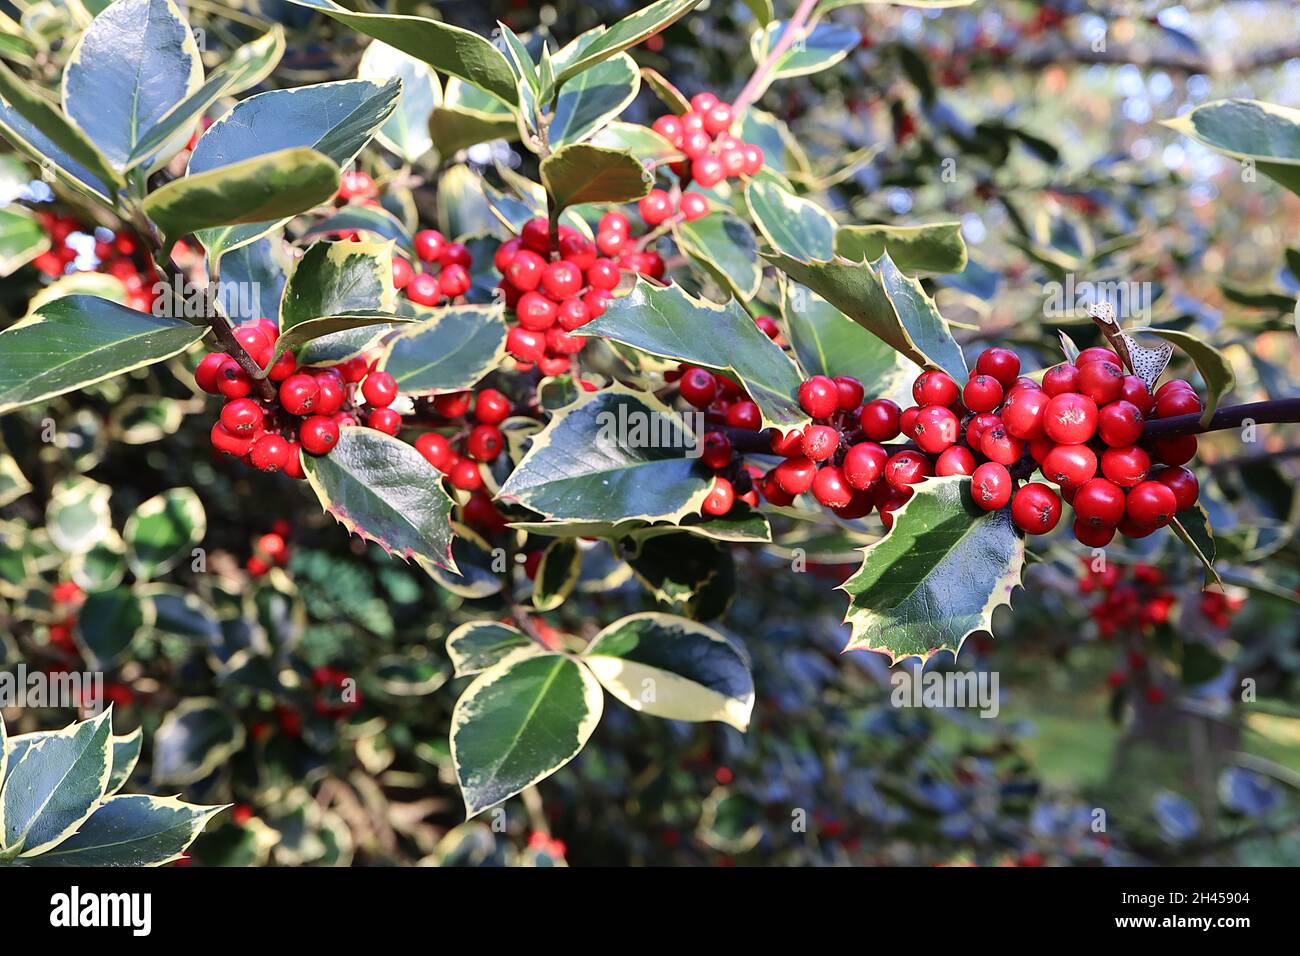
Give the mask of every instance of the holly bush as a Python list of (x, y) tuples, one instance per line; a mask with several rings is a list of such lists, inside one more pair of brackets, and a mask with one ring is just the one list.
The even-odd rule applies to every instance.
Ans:
[[(1258, 221), (1295, 215), (1300, 113), (1250, 96), (1210, 97), (1199, 45), (1174, 23), (1137, 21), (1152, 49), (1175, 43), (1148, 83), (1168, 122), (1127, 144), (1083, 64), (1114, 64), (1146, 93), (1130, 47), (1078, 46), (1108, 24), (1067, 5), (1021, 3), (1005, 18), (947, 0), (521, 5), (240, 3), (19, 3), (1, 22), (0, 123), (8, 204), (0, 208), (4, 327), (0, 334), (1, 655), (47, 679), (89, 671), (132, 734), (115, 738), (104, 716), (54, 732), (36, 729), (48, 704), (22, 708), (1, 751), (5, 862), (277, 864), (659, 862), (1181, 862), (1234, 852), (1238, 861), (1277, 859), (1295, 822), (1295, 608), (1300, 581), (1289, 423), (1299, 422), (1293, 328), (1300, 254)], [(1153, 169), (1153, 137), (1171, 167), (1183, 156), (1240, 165), (1237, 220), (1199, 183)], [(97, 823), (129, 832), (139, 852), (98, 859)], [(115, 795), (140, 758), (151, 788), (197, 800)], [(58, 816), (30, 804), (58, 779)], [(1231, 228), (1266, 237), (1245, 254)]]

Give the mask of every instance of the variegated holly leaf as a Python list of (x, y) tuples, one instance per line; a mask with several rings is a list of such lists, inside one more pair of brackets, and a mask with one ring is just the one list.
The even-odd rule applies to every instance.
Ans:
[(144, 601), (129, 587), (119, 586), (109, 590), (95, 591), (88, 595), (78, 615), (74, 636), (85, 657), (101, 670), (111, 668), (127, 657), (134, 641), (151, 622), (152, 605)]
[(627, 562), (634, 574), (650, 592), (661, 607), (701, 620), (711, 620), (725, 613), (736, 592), (735, 562), (730, 544), (698, 535), (684, 534), (656, 535), (634, 541), (635, 550), (627, 556)]
[(188, 698), (165, 716), (153, 737), (153, 780), (156, 785), (186, 785), (196, 783), (207, 777), (243, 746), (245, 737), (243, 725), (218, 701), (212, 698)]
[(744, 197), (751, 216), (769, 244), (776, 251), (796, 258), (808, 260), (828, 260), (833, 258), (836, 224), (832, 216), (815, 203), (796, 196), (771, 179), (753, 178), (746, 187)]
[(206, 534), (206, 515), (199, 497), (191, 488), (173, 488), (145, 501), (128, 518), (122, 534), (128, 547), (128, 562), (137, 578), (147, 580), (175, 567)]
[(582, 395), (575, 403), (555, 413), (547, 427), (532, 439), (531, 447), (500, 490), (499, 498), (520, 504), (550, 519), (613, 522), (634, 519), (648, 521), (678, 521), (699, 510), (711, 484), (711, 475), (698, 464), (697, 437), (678, 414), (650, 395), (616, 387)]
[(383, 81), (396, 77), (403, 81), (402, 96), (397, 108), (377, 134), (379, 141), (409, 163), (415, 163), (434, 146), (429, 131), (429, 120), (433, 110), (442, 102), (442, 90), (437, 75), (425, 62), (377, 39), (367, 46), (358, 67), (358, 78)]
[(340, 169), (328, 156), (309, 148), (296, 147), (265, 154), (173, 180), (150, 194), (144, 201), (144, 213), (159, 227), (168, 248), (183, 236), (215, 228), (285, 219), (306, 211), (329, 200), (338, 192)]
[(556, 77), (556, 84), (561, 87), (568, 81), (596, 64), (638, 44), (666, 28), (699, 4), (702, 0), (656, 0), (615, 23), (595, 36), (592, 41), (583, 45), (575, 55), (567, 61)]
[(495, 304), (476, 306), (451, 306), (431, 311), (427, 318), (412, 324), (391, 340), (380, 361), (380, 367), (394, 377), (402, 394), (427, 395), (464, 390), (474, 385), (497, 366), (505, 354), (506, 325), (503, 306)]
[[(173, 109), (203, 84), (203, 69), (199, 48), (189, 24), (172, 0), (117, 0), (96, 16), (73, 49), (63, 76), (62, 97), (64, 110), (119, 171), (130, 167), (141, 139)], [(164, 161), (185, 145), (183, 139), (154, 157), (147, 153), (135, 161)]]
[[(380, 207), (349, 205), (339, 209), (330, 216), (317, 220), (302, 233), (301, 240), (312, 240), (345, 232), (373, 233), (380, 238), (392, 240), (411, 260), (415, 258), (413, 237), (402, 222), (392, 213)], [(226, 270), (223, 266), (223, 278)]]
[[(122, 736), (111, 735), (109, 739), (111, 750), (111, 768), (105, 796), (115, 794), (126, 782), (136, 765), (142, 748), (143, 730), (138, 728), (130, 733)], [(0, 755), (0, 789), (7, 778), (6, 761), (8, 770), (13, 770), (31, 746), (46, 738), (59, 735), (58, 731), (38, 731), (8, 738), (7, 754)], [(0, 719), (0, 750), (4, 749), (5, 738), (3, 724)]]
[(498, 804), (556, 772), (579, 753), (600, 720), (603, 709), (603, 691), (587, 667), (567, 655), (521, 653), (513, 654), (479, 674), (460, 697), (452, 713), (451, 753), (469, 818)]
[(22, 206), (10, 205), (0, 209), (0, 278), (5, 278), (49, 249), (50, 241), (44, 229), (31, 211)]
[(1251, 164), (1294, 193), (1300, 194), (1300, 110), (1254, 100), (1228, 99), (1201, 104), (1182, 116), (1163, 122), (1167, 126), (1221, 153)]
[(71, 554), (85, 553), (106, 538), (112, 530), (112, 519), (109, 504), (112, 489), (85, 476), (72, 476), (59, 481), (52, 490), (45, 511), (45, 525), (51, 543), (61, 551)]
[(919, 281), (900, 272), (887, 253), (874, 263), (854, 263), (839, 257), (829, 261), (805, 260), (778, 253), (765, 253), (764, 257), (791, 278), (813, 290), (845, 314), (919, 365), (943, 370), (960, 382), (967, 377), (967, 369), (962, 352), (932, 300), (925, 292)]
[(850, 319), (820, 296), (798, 283), (787, 280), (784, 284), (782, 310), (789, 340), (802, 367), (808, 375), (851, 376), (861, 381), (870, 396), (892, 399), (905, 406), (911, 403), (911, 383), (919, 372), (918, 366), (881, 339)]
[(743, 300), (748, 300), (757, 294), (762, 276), (757, 256), (757, 239), (749, 225), (731, 212), (718, 211), (693, 221), (680, 221), (673, 228), (674, 235), (680, 248), (726, 291)]
[(731, 373), (760, 408), (764, 425), (786, 430), (806, 424), (808, 419), (797, 402), (797, 391), (802, 381), (798, 369), (785, 353), (762, 332), (741, 306), (731, 299), (724, 306), (692, 297), (679, 286), (657, 287), (640, 278), (629, 294), (610, 301), (605, 313), (578, 330), (578, 334), (603, 336), (658, 356)]
[(575, 538), (559, 538), (548, 546), (544, 551), (534, 577), (532, 601), (538, 611), (549, 611), (560, 607), (570, 594), (580, 578), (582, 565), (582, 555)]
[(446, 639), (446, 651), (452, 662), (457, 678), (479, 673), (497, 664), (508, 656), (530, 647), (541, 654), (544, 649), (520, 630), (510, 625), (493, 621), (474, 621), (458, 626)]
[(925, 659), (942, 650), (956, 654), (967, 635), (977, 631), (991, 631), (993, 610), (1000, 605), (1010, 605), (1011, 592), (1020, 582), (1024, 561), (1024, 542), (1012, 523), (1008, 509), (984, 512), (972, 501), (969, 477), (932, 478), (917, 486), (912, 498), (895, 514), (893, 527), (883, 538), (863, 549), (863, 567), (840, 588), (851, 597), (845, 620), (853, 629), (846, 650), (873, 650), (888, 653), (892, 663), (911, 655)]
[(637, 200), (648, 194), (653, 186), (653, 177), (642, 163), (629, 152), (604, 148), (585, 143), (574, 143), (561, 148), (545, 158), (540, 165), (541, 179), (553, 206), (558, 210), (585, 203), (622, 203)]
[(31, 856), (59, 843), (78, 828), (90, 815), (107, 788), (112, 765), (110, 709), (90, 720), (74, 724), (40, 739), (27, 747), (21, 758), (10, 768), (0, 800), (0, 846), (9, 851), (21, 848), (19, 856)]
[(1143, 327), (1126, 330), (1131, 334), (1143, 333), (1156, 336), (1179, 348), (1191, 359), (1206, 385), (1207, 392), (1201, 423), (1208, 426), (1222, 396), (1234, 387), (1235, 376), (1231, 365), (1223, 354), (1212, 346), (1190, 333), (1178, 330)]
[(51, 849), (25, 862), (35, 867), (95, 867), (160, 866), (179, 859), (211, 818), (225, 806), (193, 806), (173, 797), (158, 797), (140, 794), (113, 796), (101, 803), (75, 833)]
[[(303, 147), (322, 153), (341, 169), (348, 166), (395, 110), (401, 90), (400, 80), (394, 79), (385, 84), (364, 80), (348, 80), (266, 92), (244, 99), (206, 130), (189, 158), (188, 175), (202, 173), (280, 150)], [(198, 237), (214, 263), (229, 251), (254, 240), (275, 228), (282, 220), (218, 227), (202, 231)]]
[(936, 274), (961, 272), (967, 265), (968, 256), (959, 221), (913, 226), (866, 225), (840, 227), (834, 235), (834, 253), (852, 261), (874, 261), (887, 254), (900, 271), (910, 274), (924, 273)]
[(339, 441), (329, 455), (320, 457), (303, 456), (303, 467), (323, 507), (350, 532), (380, 545), (385, 551), (428, 569), (440, 567), (457, 570), (451, 555), (452, 532), (450, 525), (451, 499), (443, 488), (440, 476), (410, 444), (376, 430), (352, 426), (341, 431)]
[(204, 336), (208, 330), (183, 321), (138, 312), (110, 300), (84, 295), (72, 295), (44, 303), (36, 313), (0, 332), (0, 413), (91, 385), (179, 354)]
[(577, 76), (563, 86), (556, 101), (549, 127), (549, 140), (552, 148), (586, 140), (620, 114), (636, 96), (640, 88), (640, 75), (634, 61), (626, 54), (620, 54), (597, 65)]
[(297, 4), (320, 12), (428, 64), (438, 71), (465, 81), (512, 105), (517, 104), (516, 78), (504, 54), (486, 38), (453, 24), (415, 16), (364, 13), (352, 11), (330, 0), (290, 0)]
[(593, 135), (590, 140), (593, 145), (632, 153), (638, 160), (648, 165), (661, 165), (683, 159), (683, 155), (670, 142), (648, 127), (614, 119)]
[(626, 617), (601, 630), (582, 653), (582, 658), (606, 690), (632, 709), (668, 719), (691, 721), (719, 721), (746, 731), (756, 695), (748, 661), (739, 647), (715, 630), (688, 619), (667, 614), (648, 612)]
[(392, 280), (392, 244), (387, 242), (318, 241), (306, 250), (286, 285), (281, 304), (281, 330), (286, 331), (303, 322), (320, 317), (369, 312), (393, 313), (396, 307), (396, 292)]
[(510, 526), (527, 533), (541, 536), (603, 538), (615, 541), (627, 539), (637, 542), (661, 535), (684, 532), (715, 540), (737, 543), (766, 543), (772, 540), (770, 523), (761, 512), (740, 505), (724, 516), (690, 516), (678, 524), (652, 524), (641, 521), (603, 522), (561, 521), (539, 522), (512, 522)]

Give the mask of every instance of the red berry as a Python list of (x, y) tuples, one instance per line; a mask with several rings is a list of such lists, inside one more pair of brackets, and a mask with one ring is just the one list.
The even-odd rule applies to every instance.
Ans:
[(707, 91), (703, 91), (694, 95), (690, 100), (691, 112), (682, 116), (684, 123), (688, 117), (698, 118), (699, 128), (704, 129), (703, 115), (710, 109), (719, 102), (716, 95)]
[(340, 379), (332, 374), (317, 374), (315, 378), (318, 388), (314, 411), (320, 415), (332, 415), (341, 409), (346, 398), (346, 391)]
[(802, 457), (802, 430), (793, 430), (784, 434), (776, 429), (769, 429), (768, 432), (772, 453), (787, 458)]
[(544, 292), (554, 300), (558, 302), (578, 294), (584, 286), (582, 270), (572, 262), (562, 261), (547, 265), (542, 277), (541, 285)]
[(1072, 503), (1078, 522), (1093, 526), (1115, 527), (1125, 514), (1125, 493), (1118, 485), (1105, 478), (1092, 478), (1078, 487)]
[(273, 434), (265, 434), (254, 441), (248, 453), (250, 462), (255, 468), (267, 472), (275, 472), (283, 469), (289, 459), (291, 452), (289, 442), (281, 436)]
[(617, 263), (609, 258), (596, 260), (586, 271), (586, 282), (595, 289), (612, 290), (618, 285), (620, 273)]
[(552, 326), (558, 319), (558, 307), (555, 301), (538, 292), (528, 292), (523, 294), (517, 305), (516, 314), (521, 327), (536, 332), (543, 332)]
[(707, 133), (715, 136), (726, 132), (731, 126), (734, 120), (734, 115), (730, 105), (718, 102), (704, 110), (704, 128)]
[(375, 408), (384, 408), (390, 405), (396, 398), (398, 391), (398, 387), (394, 378), (388, 372), (374, 371), (367, 376), (362, 384), (362, 393), (367, 403)]
[(488, 388), (478, 392), (474, 399), (474, 416), (481, 424), (498, 425), (509, 415), (511, 408), (509, 399), (497, 389)]
[(449, 419), (454, 419), (462, 417), (469, 411), (472, 394), (468, 391), (462, 391), (440, 394), (434, 397), (434, 409), (442, 416)]
[(899, 420), (901, 432), (910, 438), (914, 438), (917, 420), (920, 412), (920, 408), (916, 406), (911, 406), (901, 412)]
[(801, 456), (787, 459), (777, 466), (774, 472), (775, 480), (782, 490), (791, 495), (799, 495), (809, 490), (813, 483), (817, 470), (817, 465), (806, 457)]
[(510, 329), (507, 335), (506, 346), (508, 352), (514, 357), (522, 362), (531, 363), (539, 361), (545, 354), (546, 349), (544, 335), (516, 325)]
[(990, 375), (978, 374), (972, 376), (962, 390), (962, 402), (971, 412), (991, 412), (1001, 403), (1003, 396), (1003, 388), (996, 378)]
[(1041, 466), (1042, 473), (1045, 477), (1064, 488), (1077, 489), (1084, 483), (1095, 476), (1098, 464), (1096, 454), (1088, 446), (1080, 444), (1063, 444), (1055, 447), (1047, 454)]
[(1145, 383), (1138, 375), (1128, 375), (1124, 377), (1124, 382), (1120, 398), (1137, 406), (1144, 416), (1149, 416), (1155, 406), (1155, 400)]
[(1148, 525), (1137, 521), (1130, 515), (1126, 514), (1117, 527), (1118, 532), (1123, 536), (1135, 539), (1145, 538), (1158, 529), (1153, 525)]
[(943, 371), (926, 371), (917, 377), (913, 385), (912, 393), (917, 406), (935, 405), (950, 406), (956, 403), (960, 395), (960, 391), (955, 381)]
[(232, 358), (228, 358), (219, 368), (217, 376), (217, 387), (220, 394), (229, 399), (246, 397), (252, 390), (252, 380), (236, 361)]
[(711, 488), (702, 505), (702, 510), (706, 515), (721, 516), (731, 511), (735, 501), (735, 493), (734, 488), (729, 480), (721, 476), (715, 476)]
[(367, 418), (367, 425), (373, 429), (389, 435), (396, 435), (401, 428), (402, 418), (398, 412), (390, 408), (383, 407), (372, 409)]
[(1116, 528), (1111, 525), (1093, 525), (1085, 523), (1082, 519), (1076, 518), (1073, 527), (1074, 536), (1080, 543), (1088, 547), (1104, 547), (1112, 541)]
[(366, 198), (375, 194), (376, 190), (376, 184), (372, 177), (365, 172), (352, 170), (341, 174), (338, 197), (346, 201), (356, 198)]
[(314, 376), (306, 373), (296, 373), (281, 383), (278, 394), (282, 407), (292, 415), (306, 415), (311, 413), (319, 396), (319, 386)]
[(472, 285), (472, 277), (464, 266), (454, 263), (444, 265), (438, 278), (438, 286), (440, 294), (449, 299), (453, 299), (468, 292)]
[(1010, 501), (1012, 492), (1012, 480), (1006, 467), (996, 462), (988, 462), (976, 468), (971, 477), (971, 494), (976, 505), (982, 509), (988, 511), (1000, 509)]
[(1150, 460), (1146, 451), (1136, 445), (1125, 448), (1108, 448), (1102, 454), (1100, 463), (1102, 472), (1105, 477), (1124, 488), (1132, 487), (1145, 479), (1150, 469)]
[(1000, 413), (1001, 418), (1011, 436), (1027, 440), (1038, 438), (1044, 434), (1044, 417), (1047, 406), (1053, 399), (1040, 389), (1014, 389), (1006, 398)]
[(450, 267), (459, 267), (467, 270), (472, 264), (472, 255), (464, 244), (457, 242), (452, 242), (447, 245), (439, 257), (439, 261), (442, 267), (442, 276), (446, 275)]
[(1157, 417), (1166, 418), (1178, 415), (1199, 413), (1203, 407), (1198, 395), (1188, 386), (1169, 389), (1158, 395), (1155, 401), (1155, 413)]
[[(1103, 442), (1111, 447), (1123, 447), (1132, 445), (1141, 437), (1144, 425), (1144, 419), (1139, 407), (1129, 402), (1122, 399), (1111, 402), (1101, 408), (1098, 414), (1098, 424), (1097, 431)], [(1096, 366), (1104, 367), (1104, 363), (1092, 363), (1089, 368)]]
[(1045, 534), (1054, 529), (1061, 517), (1061, 501), (1055, 492), (1042, 483), (1035, 482), (1026, 484), (1016, 491), (1012, 501), (1011, 509), (1012, 519), (1018, 528), (1030, 534)]
[(839, 409), (846, 411), (854, 411), (861, 405), (864, 397), (864, 387), (859, 380), (850, 376), (836, 376), (833, 380), (837, 386), (839, 403)]
[(474, 491), (482, 487), (482, 476), (477, 463), (467, 458), (456, 463), (451, 469), (449, 475), (451, 482), (456, 488), (467, 491)]
[(1080, 370), (1086, 365), (1098, 361), (1109, 361), (1118, 364), (1119, 360), (1117, 355), (1113, 350), (1103, 347), (1091, 347), (1081, 351), (1074, 363)]
[(495, 425), (480, 424), (472, 430), (467, 440), (466, 449), (470, 457), (479, 461), (492, 461), (500, 454), (504, 446), (504, 440), (501, 432)]
[(1193, 506), (1196, 502), (1199, 495), (1199, 484), (1195, 474), (1185, 467), (1174, 466), (1163, 468), (1152, 476), (1153, 480), (1157, 481), (1167, 486), (1174, 492), (1176, 504), (1175, 511), (1182, 512)]
[(1051, 398), (1044, 411), (1043, 424), (1046, 435), (1054, 441), (1063, 444), (1080, 444), (1091, 438), (1096, 431), (1098, 420), (1097, 405), (1090, 397), (1076, 393), (1066, 393)]
[(1078, 391), (1090, 398), (1099, 406), (1115, 401), (1121, 397), (1123, 389), (1124, 375), (1118, 363), (1109, 360), (1088, 363), (1079, 370)]
[(683, 374), (679, 382), (679, 390), (681, 395), (689, 404), (702, 409), (711, 404), (717, 394), (718, 388), (717, 381), (712, 373), (699, 367), (692, 367)]
[(406, 288), (406, 295), (413, 302), (419, 305), (428, 306), (435, 306), (441, 301), (442, 295), (437, 277), (427, 273), (420, 273), (411, 278)]
[(917, 484), (933, 474), (931, 462), (925, 455), (910, 449), (893, 454), (886, 462), (884, 472), (887, 483), (898, 490), (906, 490), (910, 485)]
[(678, 207), (684, 219), (688, 221), (695, 221), (708, 215), (710, 211), (710, 205), (708, 199), (699, 193), (689, 191), (682, 194), (679, 200)]
[(900, 435), (900, 409), (896, 403), (887, 399), (876, 399), (864, 405), (859, 417), (860, 425), (865, 436), (875, 442), (889, 441)]
[(1060, 364), (1047, 370), (1043, 378), (1042, 389), (1049, 397), (1078, 390), (1079, 371), (1077, 367), (1072, 364)]
[(735, 403), (728, 408), (726, 415), (726, 424), (732, 427), (756, 431), (761, 427), (761, 413), (758, 407), (753, 401), (743, 400)]
[(313, 455), (325, 455), (337, 444), (339, 437), (339, 428), (333, 418), (319, 414), (308, 417), (299, 428), (299, 440), (304, 450)]
[(889, 455), (888, 451), (881, 445), (868, 440), (852, 446), (845, 455), (842, 467), (845, 480), (852, 488), (864, 490), (876, 484), (883, 474)]
[(1196, 435), (1184, 435), (1165, 438), (1160, 438), (1153, 441), (1151, 445), (1155, 458), (1166, 465), (1183, 465), (1192, 460), (1196, 454), (1198, 444)]
[(392, 261), (392, 278), (394, 287), (399, 290), (405, 289), (414, 275), (414, 269), (406, 259), (400, 256), (393, 256)]
[(683, 127), (678, 117), (670, 114), (666, 114), (657, 118), (650, 127), (671, 143), (675, 145), (682, 135)]
[(834, 508), (841, 508), (849, 505), (853, 497), (853, 491), (848, 484), (841, 469), (832, 465), (826, 465), (819, 470), (814, 478), (812, 489), (814, 497), (824, 506)]
[(414, 441), (414, 448), (432, 465), (440, 471), (444, 471), (451, 460), (452, 451), (450, 443), (446, 437), (435, 432), (425, 432)]
[(1135, 486), (1127, 495), (1126, 513), (1133, 521), (1144, 526), (1163, 527), (1168, 525), (1177, 511), (1177, 501), (1173, 490), (1163, 483), (1156, 481), (1144, 481)]
[(513, 286), (522, 292), (534, 291), (540, 283), (547, 265), (546, 261), (538, 254), (528, 249), (522, 249), (515, 254), (505, 271), (505, 276)]
[(228, 455), (241, 456), (247, 453), (256, 437), (256, 434), (247, 437), (239, 436), (231, 432), (219, 421), (212, 426), (210, 433), (210, 440), (214, 448)]
[(975, 370), (978, 374), (989, 375), (996, 379), (1004, 389), (1009, 389), (1016, 381), (1020, 373), (1021, 363), (1015, 352), (1007, 348), (993, 347), (986, 350), (978, 357)]
[(806, 427), (803, 433), (801, 447), (804, 455), (814, 461), (820, 462), (829, 459), (837, 450), (840, 440), (840, 435), (837, 429), (830, 426), (813, 424)]
[(255, 437), (263, 428), (264, 415), (262, 407), (256, 402), (247, 398), (240, 398), (229, 401), (222, 409), (220, 416), (221, 423), (232, 434), (242, 437)]
[(812, 419), (827, 419), (839, 408), (839, 393), (835, 381), (825, 375), (815, 375), (801, 384), (798, 391), (798, 396), (801, 407)]
[(219, 374), (225, 362), (232, 361), (227, 353), (221, 352), (207, 354), (197, 366), (194, 373), (196, 384), (205, 392), (212, 394), (219, 394)]
[(959, 436), (960, 424), (955, 414), (947, 406), (931, 405), (921, 409), (916, 418), (914, 439), (921, 449), (931, 454), (938, 454), (954, 444)]
[(714, 471), (720, 470), (729, 466), (732, 460), (733, 452), (732, 444), (729, 438), (721, 432), (712, 431), (705, 434), (701, 453), (701, 460), (704, 465)]
[(726, 171), (720, 160), (712, 156), (705, 155), (692, 160), (691, 169), (692, 179), (701, 186), (707, 189), (716, 185), (724, 179)]
[(982, 413), (972, 417), (966, 424), (965, 439), (970, 447), (977, 451), (981, 450), (981, 443), (984, 432), (991, 428), (1005, 425), (998, 415), (990, 413)]
[(416, 254), (420, 260), (427, 263), (439, 260), (446, 245), (445, 237), (438, 231), (425, 229), (416, 233), (413, 241)]
[(935, 464), (935, 472), (937, 476), (963, 475), (968, 476), (972, 474), (976, 467), (975, 457), (969, 449), (960, 445), (954, 445), (941, 453), (938, 457)]
[(668, 219), (672, 214), (672, 202), (668, 193), (661, 189), (654, 189), (638, 202), (638, 210), (643, 220), (650, 226), (656, 226)]
[(1009, 434), (1004, 423), (985, 429), (980, 436), (980, 451), (993, 462), (1006, 466), (1016, 463), (1024, 454), (1024, 441)]

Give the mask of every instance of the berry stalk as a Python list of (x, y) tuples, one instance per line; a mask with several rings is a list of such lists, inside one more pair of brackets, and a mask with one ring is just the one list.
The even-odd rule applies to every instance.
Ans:
[(1278, 399), (1217, 408), (1208, 425), (1202, 425), (1199, 412), (1146, 421), (1143, 433), (1148, 438), (1181, 436), (1240, 427), (1246, 420), (1262, 424), (1300, 422), (1300, 399)]
[(769, 76), (780, 60), (798, 38), (802, 37), (806, 26), (817, 4), (817, 0), (802, 0), (771, 52), (758, 67), (737, 96), (731, 106), (738, 119), (744, 111), (763, 91), (766, 87)]

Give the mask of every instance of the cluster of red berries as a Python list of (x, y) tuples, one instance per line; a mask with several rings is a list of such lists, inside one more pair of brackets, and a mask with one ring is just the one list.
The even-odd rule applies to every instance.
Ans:
[[(1110, 639), (1123, 631), (1142, 631), (1168, 622), (1178, 598), (1168, 586), (1167, 575), (1160, 569), (1143, 562), (1126, 567), (1107, 562), (1097, 569), (1092, 558), (1084, 558), (1084, 573), (1079, 582), (1079, 592), (1085, 595), (1099, 595), (1100, 599), (1089, 610), (1090, 617), (1094, 620), (1103, 639)], [(1225, 628), (1244, 605), (1243, 600), (1218, 590), (1206, 590), (1201, 593), (1198, 607), (1204, 618), (1215, 627)]]
[(106, 228), (85, 226), (73, 215), (44, 212), (38, 214), (38, 218), (50, 241), (50, 248), (34, 259), (32, 265), (47, 277), (58, 278), (78, 259), (79, 251), (69, 240), (76, 232), (93, 236), (97, 271), (113, 276), (121, 282), (126, 292), (125, 303), (137, 311), (150, 312), (153, 302), (151, 290), (159, 277), (151, 261), (143, 255), (135, 239), (131, 235), (115, 234)]
[[(401, 426), (402, 416), (390, 407), (398, 394), (397, 382), (388, 373), (375, 370), (373, 361), (361, 355), (331, 367), (299, 369), (293, 351), (285, 350), (269, 369), (268, 379), (277, 386), (275, 398), (267, 402), (254, 396), (255, 382), (228, 353), (210, 353), (196, 366), (195, 381), (203, 391), (224, 396), (227, 401), (211, 431), (211, 442), (217, 450), (240, 458), (265, 473), (282, 471), (294, 478), (304, 478), (299, 451), (318, 456), (327, 454), (338, 442), (340, 430), (360, 422), (386, 434), (396, 435)], [(237, 326), (233, 336), (263, 369), (272, 358), (279, 331), (274, 321), (262, 319)]]
[[(426, 265), (426, 271), (417, 272), (407, 259), (399, 255), (393, 256), (392, 265), (394, 287), (405, 292), (409, 300), (421, 306), (435, 306), (441, 302), (454, 300), (468, 292), (472, 284), (471, 273), (472, 257), (468, 248), (460, 242), (448, 242), (440, 231), (427, 229), (416, 233), (413, 241), (417, 259)], [(436, 263), (438, 272), (431, 270)]]
[(674, 214), (684, 221), (694, 221), (708, 215), (710, 211), (710, 205), (708, 199), (698, 192), (688, 191), (680, 193), (676, 198), (667, 191), (656, 188), (638, 202), (638, 210), (645, 223), (650, 226), (657, 226), (674, 219)]
[[(1095, 548), (1109, 543), (1116, 531), (1131, 537), (1146, 537), (1196, 501), (1200, 489), (1194, 474), (1183, 465), (1196, 455), (1195, 435), (1142, 440), (1146, 420), (1200, 411), (1201, 402), (1188, 383), (1175, 379), (1152, 394), (1139, 376), (1124, 374), (1116, 352), (1095, 347), (1045, 373), (1042, 384), (1020, 376), (1020, 359), (1008, 348), (984, 350), (964, 387), (940, 370), (921, 373), (912, 385), (915, 405), (904, 410), (885, 398), (862, 404), (862, 386), (854, 379), (816, 376), (800, 386), (800, 405), (815, 421), (801, 432), (773, 435), (772, 450), (786, 458), (762, 485), (766, 498), (782, 505), (806, 490), (843, 517), (862, 517), (876, 506), (888, 528), (893, 523), (890, 514), (911, 496), (912, 486), (930, 476), (965, 475), (972, 477), (972, 493), (977, 506), (990, 511), (1010, 505), (1012, 521), (1025, 533), (1044, 534), (1060, 521), (1062, 497), (1075, 508), (1074, 534), (1080, 542)], [(1057, 489), (1042, 482), (1017, 483), (1037, 470)], [(911, 441), (901, 447), (883, 445), (902, 434)]]
[(570, 368), (570, 357), (581, 351), (586, 339), (570, 334), (603, 313), (620, 279), (620, 268), (659, 279), (665, 274), (665, 264), (657, 252), (637, 250), (626, 215), (611, 211), (601, 218), (594, 243), (574, 228), (559, 225), (553, 246), (548, 220), (535, 218), (524, 224), (519, 236), (499, 245), (493, 261), (502, 276), (499, 286), (506, 307), (514, 310), (517, 323), (508, 333), (506, 347), (523, 371), (535, 366), (546, 376), (560, 375)]
[(267, 574), (273, 566), (285, 566), (291, 557), (287, 539), (292, 530), (289, 522), (283, 519), (277, 519), (272, 525), (272, 530), (258, 537), (254, 546), (253, 553), (248, 559), (245, 566), (248, 573), (255, 578)]
[(566, 844), (562, 841), (554, 838), (548, 834), (540, 831), (533, 831), (528, 837), (528, 847), (556, 859), (565, 857), (567, 849)]
[(442, 394), (426, 400), (430, 411), (443, 420), (443, 431), (433, 430), (423, 431), (413, 442), (415, 449), (457, 489), (472, 493), (461, 511), (467, 524), (492, 531), (500, 530), (504, 521), (483, 486), (480, 464), (494, 462), (504, 449), (505, 441), (499, 426), (511, 414), (512, 404), (507, 396), (495, 388), (485, 388), (473, 393), (466, 391)]
[(680, 115), (664, 115), (654, 121), (652, 128), (667, 140), (687, 158), (670, 166), (682, 182), (690, 180), (707, 190), (729, 178), (755, 175), (763, 168), (764, 154), (760, 147), (745, 142), (729, 133), (736, 117), (730, 105), (722, 102), (712, 93), (701, 92), (690, 99), (690, 109)]

